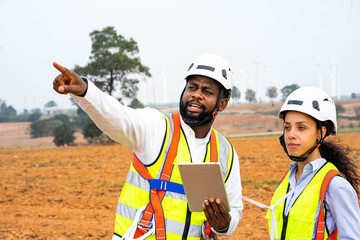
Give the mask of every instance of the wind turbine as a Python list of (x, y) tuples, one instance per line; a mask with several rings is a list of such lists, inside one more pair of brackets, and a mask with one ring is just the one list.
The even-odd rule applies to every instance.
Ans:
[(167, 76), (164, 68), (163, 70), (163, 80), (164, 96), (164, 103), (166, 104), (168, 103), (167, 88)]
[(314, 63), (317, 67), (317, 76), (319, 83), (319, 88), (322, 89), (323, 89), (323, 85), (322, 78), (320, 70), (320, 58), (319, 55)]
[(244, 69), (240, 69), (239, 71), (240, 77), (240, 90), (239, 88), (240, 94), (240, 101), (245, 101), (246, 84), (246, 73)]
[(144, 105), (147, 105), (147, 91), (148, 81), (147, 81), (145, 76), (143, 76), (142, 86), (143, 92), (143, 96), (144, 100), (143, 101)]
[(148, 86), (149, 82), (147, 81), (145, 73), (141, 72), (138, 72), (139, 76), (142, 80), (140, 82), (140, 93), (142, 90), (143, 94), (143, 101), (144, 105), (147, 105), (147, 96)]
[(164, 102), (166, 105), (167, 101), (167, 77), (164, 66), (162, 69), (162, 71), (159, 77), (158, 76), (158, 80), (163, 86)]
[(270, 71), (270, 67), (268, 65), (264, 65), (264, 75), (263, 73), (265, 80), (265, 101), (267, 101), (267, 95), (266, 97), (268, 86), (269, 88), (269, 84), (268, 73)]
[(333, 96), (337, 95), (337, 99), (340, 99), (340, 81), (339, 66), (336, 62), (335, 58), (332, 58), (331, 61), (332, 67), (333, 65), (333, 70), (331, 75), (332, 77), (332, 94)]
[(258, 91), (257, 85), (258, 77), (258, 65), (261, 63), (255, 59), (257, 58), (254, 58), (253, 62), (255, 66), (255, 76), (254, 80), (255, 82), (254, 86), (255, 85), (253, 90), (256, 92)]

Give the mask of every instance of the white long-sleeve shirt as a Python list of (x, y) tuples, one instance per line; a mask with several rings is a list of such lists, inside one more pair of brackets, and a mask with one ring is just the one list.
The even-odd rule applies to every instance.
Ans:
[[(101, 130), (114, 140), (134, 150), (135, 153), (144, 165), (148, 165), (155, 161), (161, 148), (166, 128), (166, 123), (164, 118), (160, 111), (152, 108), (134, 109), (124, 106), (115, 98), (101, 91), (90, 81), (88, 81), (88, 88), (85, 97), (72, 96), (80, 107), (87, 113)], [(228, 231), (224, 235), (232, 235), (235, 231), (242, 216), (243, 203), (242, 202), (242, 189), (240, 177), (240, 168), (237, 154), (234, 150), (234, 157), (232, 169), (225, 185), (227, 192), (231, 209), (230, 213), (231, 217), (231, 221)], [(210, 130), (204, 139), (195, 138), (195, 133), (181, 118), (181, 124), (189, 146), (191, 156), (194, 163), (201, 163), (204, 158), (206, 151), (206, 147), (210, 137)]]

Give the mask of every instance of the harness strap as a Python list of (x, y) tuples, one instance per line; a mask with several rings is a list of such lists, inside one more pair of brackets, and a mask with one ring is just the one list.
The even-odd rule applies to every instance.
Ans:
[(217, 162), (218, 160), (217, 150), (217, 146), (215, 132), (212, 128), (210, 142), (210, 152), (211, 150), (210, 161), (213, 162)]
[[(141, 236), (146, 233), (148, 228), (151, 228), (151, 219), (155, 211), (155, 222), (156, 228), (155, 233), (157, 239), (166, 239), (165, 230), (165, 224), (163, 210), (161, 204), (161, 202), (165, 194), (166, 190), (162, 190), (150, 187), (150, 201), (145, 210), (141, 220), (140, 219), (139, 225), (148, 226), (146, 229), (138, 228), (135, 233), (134, 237), (137, 238)], [(180, 131), (180, 114), (173, 114), (173, 118), (172, 116), (174, 127), (173, 136), (171, 142), (168, 154), (166, 158), (165, 164), (161, 175), (160, 180), (169, 181), (171, 174), (173, 166), (173, 162), (176, 156), (179, 141)], [(133, 165), (140, 175), (148, 180), (154, 179), (150, 174), (146, 168), (134, 154), (133, 161)]]
[(150, 189), (162, 190), (167, 191), (183, 194), (185, 194), (184, 188), (182, 184), (172, 182), (159, 179), (149, 179), (150, 187)]
[[(336, 175), (343, 176), (341, 173), (336, 170), (330, 170), (326, 175), (322, 183), (320, 193), (320, 199), (321, 207), (319, 216), (318, 220), (318, 224), (316, 236), (315, 240), (323, 240), (324, 238), (325, 225), (324, 212), (323, 207), (324, 209), (324, 200), (325, 194), (329, 184), (333, 177), (338, 176)], [(328, 239), (329, 240), (335, 240), (337, 237), (337, 227), (333, 232)]]

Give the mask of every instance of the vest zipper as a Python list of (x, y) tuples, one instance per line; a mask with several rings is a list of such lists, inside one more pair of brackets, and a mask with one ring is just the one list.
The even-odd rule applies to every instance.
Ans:
[(190, 226), (191, 215), (191, 211), (189, 210), (189, 206), (187, 206), (187, 212), (186, 217), (184, 230), (182, 236), (182, 240), (186, 240), (187, 238)]
[(283, 215), (283, 225), (281, 237), (281, 240), (285, 240), (286, 235), (286, 231), (288, 222), (288, 216)]

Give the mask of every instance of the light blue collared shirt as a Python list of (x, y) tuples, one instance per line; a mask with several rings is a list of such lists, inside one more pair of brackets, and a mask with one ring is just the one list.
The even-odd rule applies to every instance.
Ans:
[[(360, 212), (357, 194), (351, 184), (342, 177), (336, 176), (331, 181), (325, 194), (325, 206), (328, 211), (326, 218), (326, 225), (331, 234), (337, 226), (339, 239), (344, 240), (360, 240)], [(289, 168), (291, 171), (289, 178), (290, 190), (294, 189), (294, 192), (286, 199), (285, 214), (287, 216), (291, 207), (319, 169), (326, 163), (326, 159), (320, 158), (309, 163), (304, 167), (303, 172), (298, 182), (296, 182), (295, 175), (297, 167), (297, 163), (295, 162), (291, 164)], [(316, 220), (318, 215), (320, 207), (319, 205), (316, 214)], [(313, 236), (315, 236), (315, 231)]]

